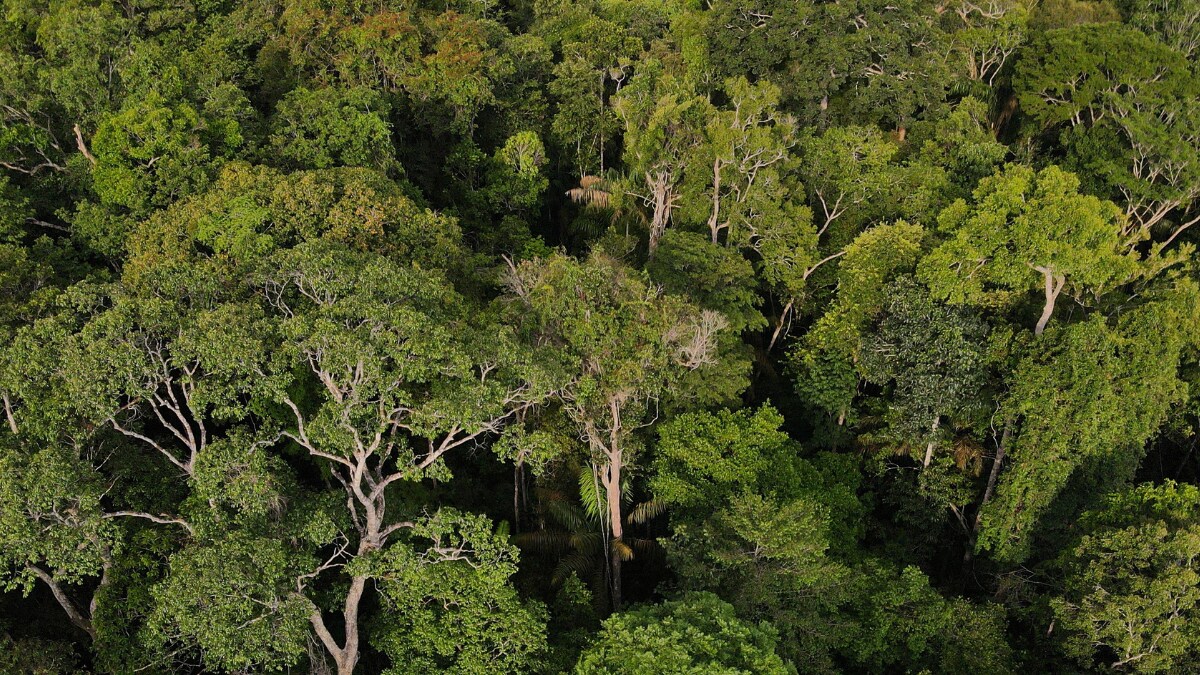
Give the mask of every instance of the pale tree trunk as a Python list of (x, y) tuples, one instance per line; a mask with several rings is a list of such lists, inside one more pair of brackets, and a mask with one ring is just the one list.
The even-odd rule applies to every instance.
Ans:
[(1011, 425), (1006, 422), (989, 475), (988, 481), (974, 522), (973, 530), (977, 533), (981, 523), (983, 507), (993, 498), (995, 488), (1011, 436)]
[(343, 607), (343, 617), (345, 625), (345, 640), (343, 645), (339, 645), (326, 625), (319, 609), (315, 607), (310, 615), (310, 622), (326, 650), (336, 663), (338, 675), (352, 675), (359, 659), (359, 611), (367, 580), (367, 576), (354, 576), (351, 581)]
[(650, 228), (648, 256), (652, 259), (657, 249), (659, 240), (666, 230), (675, 201), (671, 185), (671, 175), (664, 170), (653, 174), (647, 172), (646, 181), (651, 193), (652, 218)]
[(621, 493), (622, 451), (617, 447), (610, 449), (607, 458), (607, 464), (602, 471), (601, 482), (604, 487), (611, 542), (609, 550), (610, 580), (610, 597), (613, 611), (620, 611), (623, 602), (621, 573), (622, 569), (622, 560), (616, 543), (622, 542), (623, 532), (623, 523), (621, 501)]
[(976, 512), (965, 548), (963, 556), (961, 575), (964, 588), (971, 572), (973, 563), (973, 552), (982, 520), (983, 509), (992, 499), (1011, 436), (1011, 424), (1006, 423), (999, 442), (997, 448), (984, 493)]
[(15, 435), (19, 434), (19, 430), (12, 408), (11, 402), (8, 394), (6, 392), (3, 396), (3, 402), (5, 414), (11, 431)]
[(1035, 335), (1041, 335), (1053, 314), (1055, 303), (1065, 284), (1065, 275), (1054, 275), (1051, 269), (1044, 267), (1035, 267), (1034, 269), (1042, 273), (1044, 278), (1045, 305), (1041, 316), (1035, 328)]
[(605, 491), (606, 507), (610, 538), (609, 554), (610, 592), (610, 601), (614, 612), (620, 611), (623, 602), (622, 583), (622, 562), (617, 544), (622, 542), (623, 529), (621, 477), (624, 460), (621, 440), (622, 426), (620, 400), (613, 399), (609, 401), (610, 418), (607, 443), (603, 450), (605, 457), (605, 465), (602, 469), (600, 478)]
[(713, 179), (713, 188), (711, 212), (708, 221), (712, 243), (718, 244), (719, 233), (722, 227), (719, 223), (720, 205), (720, 194), (722, 163), (719, 158), (714, 160), (713, 167), (714, 178)]
[(611, 569), (612, 576), (610, 593), (612, 601), (612, 611), (619, 611), (623, 601), (620, 580), (620, 553), (617, 545), (625, 534), (620, 515), (620, 454), (619, 449), (612, 465), (608, 465), (604, 482), (605, 497), (608, 502), (608, 520), (612, 520), (612, 545), (608, 552), (608, 565)]
[(931, 437), (927, 445), (923, 463), (923, 467), (928, 467), (931, 463), (936, 442), (934, 438), (940, 426), (940, 416), (935, 416), (935, 417), (931, 426)]
[(90, 152), (83, 137), (80, 125), (75, 124), (73, 128), (77, 146), (78, 149), (93, 167), (97, 162), (97, 161), (93, 154)]
[[(319, 609), (314, 607), (309, 619), (319, 638), (336, 663), (338, 675), (351, 675), (354, 671), (360, 656), (360, 635), (359, 616), (361, 604), (369, 576), (357, 575), (352, 577), (343, 603), (342, 614), (345, 635), (343, 643), (339, 645), (326, 625)], [(360, 539), (355, 557), (360, 559), (384, 547), (389, 533), (384, 526), (384, 505), (380, 494), (376, 494), (374, 490), (365, 490), (362, 483), (366, 472), (366, 453), (356, 454), (358, 462), (345, 484), (351, 496), (356, 497), (363, 510), (363, 523), (360, 530)]]

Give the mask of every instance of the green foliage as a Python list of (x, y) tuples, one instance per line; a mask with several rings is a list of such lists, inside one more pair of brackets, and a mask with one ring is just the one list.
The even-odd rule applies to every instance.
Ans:
[(6, 435), (0, 454), (0, 498), (6, 506), (0, 513), (0, 539), (5, 567), (5, 589), (19, 589), (28, 595), (41, 574), (50, 575), (59, 584), (79, 584), (100, 572), (117, 541), (117, 530), (112, 522), (104, 517), (101, 504), (103, 485), (99, 477), (67, 447), (22, 448)]
[(396, 674), (438, 672), (469, 674), (530, 671), (545, 653), (545, 609), (536, 603), (523, 603), (508, 580), (517, 570), (517, 549), (506, 541), (504, 534), (494, 533), (487, 518), (442, 509), (412, 529), (413, 546), (399, 545), (390, 548), (377, 562), (372, 560), (385, 608), (376, 628), (378, 646), (392, 659), (393, 667), (386, 672)]
[(819, 136), (806, 139), (803, 145), (804, 162), (802, 176), (810, 194), (813, 209), (822, 225), (818, 230), (823, 233), (828, 230), (835, 240), (848, 241), (878, 212), (872, 211), (882, 197), (888, 194), (895, 180), (891, 162), (899, 148), (884, 138), (882, 132), (870, 127), (836, 127)]
[(0, 639), (0, 668), (7, 672), (35, 675), (69, 675), (85, 672), (77, 668), (78, 661), (70, 643), (34, 638), (15, 640), (6, 635)]
[(1124, 4), (1130, 7), (1130, 23), (1171, 47), (1186, 58), (1193, 59), (1200, 48), (1200, 9), (1194, 1), (1172, 2), (1163, 2), (1159, 0), (1135, 0)]
[(1132, 477), (1146, 441), (1156, 433), (1174, 405), (1183, 402), (1187, 385), (1179, 379), (1179, 360), (1194, 336), (1195, 289), (1189, 283), (1123, 316), (1113, 327), (1099, 317), (1042, 335), (1012, 371), (1010, 389), (1001, 406), (1007, 419), (1021, 422), (1011, 450), (1013, 462), (997, 489), (997, 497), (983, 510), (979, 546), (992, 550), (999, 559), (1017, 561), (1025, 558), (1039, 521), (1072, 475), (1084, 462), (1098, 462), (1110, 486)]
[[(998, 170), (1008, 152), (1008, 147), (996, 140), (991, 131), (988, 106), (983, 102), (969, 96), (960, 102), (945, 118), (913, 128), (912, 143), (917, 150), (909, 160), (910, 171), (914, 169), (929, 183), (920, 188), (932, 193), (928, 200), (933, 205), (948, 206), (953, 199), (969, 197), (979, 181)], [(937, 213), (929, 213), (931, 221)], [(927, 177), (923, 169), (933, 174)]]
[(921, 227), (900, 221), (894, 224), (879, 226), (859, 235), (847, 249), (838, 271), (839, 291), (836, 301), (817, 322), (792, 353), (793, 366), (798, 372), (798, 387), (809, 403), (834, 415), (845, 417), (857, 390), (858, 380), (855, 364), (860, 347), (861, 335), (868, 321), (884, 308), (886, 285), (895, 274), (909, 271), (916, 262), (924, 232)]
[(1066, 634), (1062, 647), (1086, 668), (1099, 662), (1108, 667), (1148, 673), (1176, 671), (1193, 667), (1197, 636), (1193, 627), (1200, 597), (1195, 559), (1200, 542), (1197, 517), (1200, 512), (1200, 495), (1194, 486), (1168, 483), (1160, 486), (1146, 485), (1112, 495), (1101, 510), (1088, 513), (1082, 520), (1083, 534), (1076, 546), (1063, 554), (1064, 593), (1052, 603)]
[(1192, 103), (1200, 93), (1200, 79), (1183, 54), (1131, 27), (1111, 23), (1051, 32), (1036, 47), (1041, 57), (1023, 60), (1014, 77), (1023, 110), (1042, 128), (1065, 128), (1060, 141), (1069, 149), (1072, 164), (1095, 179), (1097, 193), (1122, 200), (1132, 223), (1122, 235), (1148, 236), (1150, 229), (1173, 218), (1176, 225), (1189, 220), (1183, 213), (1200, 195), (1196, 177), (1200, 176), (1200, 120)]
[(658, 605), (649, 606), (613, 616), (604, 622), (596, 643), (582, 654), (574, 672), (580, 675), (606, 673), (652, 674), (666, 671), (710, 674), (739, 672), (759, 674), (784, 674), (796, 671), (774, 653), (777, 638), (770, 626), (749, 624), (737, 619), (732, 607), (711, 594), (697, 593)]
[(387, 117), (387, 101), (369, 89), (355, 88), (351, 89), (298, 89), (288, 94), (281, 102), (272, 120), (270, 142), (273, 157), (289, 168), (309, 167), (319, 169), (337, 166), (356, 166), (386, 171), (393, 168), (394, 158), (391, 149), (391, 132)]
[(559, 255), (546, 260), (524, 262), (514, 269), (506, 283), (523, 311), (530, 330), (561, 346), (561, 356), (574, 374), (566, 410), (578, 424), (597, 423), (621, 434), (621, 428), (612, 429), (610, 402), (629, 407), (629, 422), (636, 425), (650, 403), (664, 395), (685, 371), (701, 368), (714, 362), (713, 355), (718, 334), (728, 325), (723, 315), (711, 310), (700, 310), (677, 296), (667, 295), (649, 284), (645, 275), (597, 254), (583, 264)]
[(787, 435), (778, 430), (784, 419), (773, 408), (765, 407), (753, 412), (721, 410), (715, 415), (704, 413), (691, 413), (682, 415), (659, 428), (660, 440), (656, 447), (655, 475), (649, 486), (658, 499), (668, 506), (676, 506), (705, 513), (722, 503), (730, 493), (755, 486), (773, 458), (788, 441)]
[(218, 540), (190, 545), (171, 557), (166, 579), (154, 588), (155, 609), (147, 624), (153, 640), (197, 646), (205, 655), (206, 660), (222, 668), (237, 669), (251, 668), (271, 672), (281, 671), (297, 663), (304, 653), (311, 603), (296, 592), (292, 579), (297, 569), (302, 569), (309, 561), (299, 558), (282, 542), (234, 533)]
[(180, 1), (6, 0), (0, 13), (0, 587), (0, 672), (697, 673), (1189, 672), (1197, 669), (1195, 547), (1200, 311), (1196, 258), (1200, 216), (1200, 13), (1194, 0), (671, 0)]
[(999, 305), (1029, 291), (1045, 288), (1045, 308), (1037, 329), (1039, 333), (1051, 316), (1058, 293), (1063, 290), (1082, 303), (1100, 296), (1111, 287), (1130, 281), (1140, 270), (1137, 254), (1127, 249), (1122, 239), (1124, 218), (1116, 204), (1078, 193), (1079, 178), (1054, 166), (1039, 171), (1011, 164), (1003, 172), (982, 180), (970, 203), (959, 199), (939, 215), (939, 229), (950, 237), (923, 260), (917, 273), (936, 298), (954, 304)]
[(889, 409), (885, 416), (891, 435), (901, 442), (934, 444), (938, 439), (937, 433), (942, 416), (968, 420), (981, 403), (979, 395), (985, 381), (983, 343), (988, 328), (978, 317), (960, 309), (941, 305), (932, 300), (927, 291), (909, 277), (902, 277), (888, 287), (884, 318), (863, 345), (860, 354), (859, 369), (866, 381), (881, 385), (891, 385)]
[(864, 570), (862, 593), (862, 628), (849, 648), (856, 659), (871, 669), (882, 669), (897, 663), (921, 664), (932, 672), (950, 672), (961, 671), (1008, 673), (1015, 672), (1012, 663), (1012, 651), (1003, 639), (1004, 623), (1000, 612), (988, 607), (978, 607), (963, 599), (948, 600), (929, 586), (928, 578), (913, 566), (895, 572), (868, 565)]
[(153, 94), (101, 119), (91, 145), (97, 161), (93, 169), (93, 187), (102, 204), (126, 208), (138, 215), (144, 215), (151, 207), (162, 207), (203, 188), (207, 183), (216, 151), (210, 148), (203, 134), (203, 122), (198, 112), (186, 103), (170, 107), (159, 95)]
[(756, 281), (751, 264), (735, 250), (712, 243), (696, 233), (676, 231), (667, 231), (660, 243), (660, 247), (654, 259), (646, 266), (651, 278), (662, 285), (668, 293), (689, 297), (701, 307), (722, 313), (729, 321), (731, 333), (736, 333), (764, 327), (766, 322), (757, 308), (762, 302), (756, 291)]

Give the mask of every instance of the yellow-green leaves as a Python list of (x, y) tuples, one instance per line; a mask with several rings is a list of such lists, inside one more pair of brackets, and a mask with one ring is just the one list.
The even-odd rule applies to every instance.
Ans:
[(1024, 166), (1010, 165), (1003, 172), (982, 180), (970, 202), (959, 200), (942, 212), (938, 225), (950, 238), (922, 260), (917, 273), (938, 298), (953, 303), (1000, 305), (1017, 293), (1044, 290), (1044, 313), (1037, 330), (1039, 334), (1049, 319), (1059, 293), (1064, 291), (1082, 303), (1094, 302), (1113, 287), (1132, 280), (1140, 269), (1137, 255), (1126, 248), (1122, 236), (1124, 217), (1117, 205), (1079, 192), (1078, 177), (1052, 166), (1039, 172)]

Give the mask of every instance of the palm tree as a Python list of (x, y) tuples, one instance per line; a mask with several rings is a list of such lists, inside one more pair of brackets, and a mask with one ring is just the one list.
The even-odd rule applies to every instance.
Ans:
[[(578, 495), (574, 500), (562, 491), (547, 487), (537, 488), (540, 510), (558, 529), (543, 527), (539, 530), (516, 535), (515, 542), (523, 549), (553, 556), (558, 560), (551, 577), (555, 586), (560, 585), (573, 574), (589, 583), (598, 608), (612, 607), (609, 591), (611, 585), (609, 560), (613, 551), (624, 561), (657, 556), (662, 552), (656, 539), (626, 536), (621, 539), (612, 539), (607, 518), (608, 510), (603, 490), (597, 484), (593, 470), (577, 469)], [(632, 499), (629, 484), (626, 480), (622, 486), (622, 495), (625, 531), (629, 532), (632, 526), (645, 524), (664, 512), (664, 507), (653, 499), (630, 506)]]
[[(580, 178), (578, 185), (566, 191), (566, 195), (572, 202), (581, 206), (586, 210), (597, 212), (596, 215), (609, 214), (607, 227), (616, 227), (623, 223), (625, 235), (629, 236), (630, 226), (645, 227), (649, 224), (643, 212), (638, 208), (628, 209), (622, 198), (625, 194), (620, 175), (610, 170), (607, 175), (585, 175)], [(587, 220), (576, 220), (573, 224), (579, 234), (590, 238), (602, 234), (602, 228), (606, 227), (603, 217)]]

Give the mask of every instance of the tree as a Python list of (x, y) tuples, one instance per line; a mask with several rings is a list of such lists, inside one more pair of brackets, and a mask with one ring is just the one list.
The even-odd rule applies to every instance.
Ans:
[(413, 544), (389, 548), (382, 559), (372, 562), (386, 609), (375, 626), (372, 641), (388, 654), (393, 664), (388, 675), (437, 671), (467, 675), (532, 670), (545, 654), (545, 609), (538, 604), (522, 602), (508, 580), (517, 570), (517, 550), (501, 532), (494, 532), (488, 519), (444, 509), (423, 520), (412, 532)]
[(771, 228), (780, 227), (782, 222), (798, 216), (800, 195), (793, 194), (796, 184), (788, 179), (795, 162), (791, 152), (797, 142), (796, 121), (779, 110), (780, 90), (768, 82), (751, 84), (745, 78), (729, 79), (723, 88), (730, 100), (726, 109), (711, 111), (704, 132), (704, 139), (695, 158), (690, 158), (684, 190), (687, 197), (681, 207), (687, 211), (686, 217), (706, 223), (712, 243), (721, 242), (723, 232), (726, 245), (747, 247)]
[(1054, 612), (1066, 633), (1062, 647), (1086, 668), (1100, 663), (1109, 668), (1149, 673), (1171, 671), (1192, 666), (1198, 637), (1192, 625), (1200, 605), (1199, 576), (1196, 566), (1200, 545), (1197, 517), (1200, 513), (1200, 494), (1195, 487), (1168, 482), (1162, 485), (1144, 485), (1110, 496), (1099, 510), (1089, 512), (1080, 520), (1084, 532), (1075, 547), (1064, 552), (1061, 562), (1064, 581), (1063, 595), (1053, 600)]
[(909, 278), (901, 277), (886, 290), (887, 304), (878, 327), (866, 340), (861, 350), (860, 368), (866, 380), (876, 384), (893, 386), (888, 414), (889, 431), (900, 439), (926, 443), (923, 466), (929, 467), (938, 441), (938, 431), (943, 417), (969, 417), (973, 407), (978, 405), (978, 393), (984, 384), (983, 343), (988, 328), (979, 318), (956, 308), (947, 307), (933, 301), (926, 290)]
[(839, 236), (835, 237), (836, 242), (848, 241), (876, 212), (872, 210), (881, 198), (888, 194), (894, 181), (890, 164), (898, 149), (896, 145), (886, 140), (878, 130), (865, 127), (836, 127), (819, 136), (806, 139), (802, 145), (804, 161), (802, 176), (811, 196), (813, 208), (821, 223), (817, 230), (818, 237), (826, 233), (838, 219), (846, 221)]
[(605, 621), (594, 645), (582, 654), (574, 670), (576, 674), (628, 673), (638, 675), (665, 672), (725, 673), (732, 672), (779, 675), (796, 672), (774, 652), (777, 636), (768, 624), (754, 625), (738, 620), (730, 605), (707, 593), (695, 593), (658, 605), (646, 606), (615, 615)]
[(34, 448), (26, 446), (12, 435), (6, 434), (0, 447), (0, 498), (6, 506), (0, 513), (0, 541), (2, 545), (6, 590), (20, 589), (28, 596), (35, 584), (44, 583), (73, 624), (94, 639), (97, 632), (92, 620), (96, 608), (94, 597), (83, 602), (71, 597), (71, 586), (88, 584), (95, 577), (103, 587), (119, 540), (115, 524), (106, 517), (101, 502), (104, 490), (102, 479), (76, 454), (79, 448), (68, 446)]
[(287, 340), (278, 346), (268, 367), (258, 374), (264, 400), (281, 407), (284, 435), (325, 467), (344, 489), (351, 530), (345, 537), (349, 543), (328, 562), (295, 581), (301, 591), (324, 570), (343, 565), (350, 585), (336, 601), (345, 637), (335, 638), (320, 606), (313, 604), (309, 618), (317, 637), (343, 674), (353, 673), (360, 654), (360, 612), (368, 581), (374, 578), (368, 560), (384, 554), (403, 530), (422, 530), (388, 508), (388, 493), (423, 478), (449, 479), (445, 453), (496, 433), (517, 412), (544, 400), (551, 380), (505, 328), (485, 322), (462, 323), (468, 306), (437, 273), (400, 265), (382, 256), (355, 253), (340, 247), (314, 243), (283, 251), (267, 262), (258, 283), (265, 300), (279, 314), (278, 334)]
[(867, 511), (858, 494), (862, 475), (854, 457), (828, 453), (802, 458), (800, 448), (777, 428), (782, 419), (770, 407), (755, 411), (685, 414), (662, 426), (651, 486), (670, 511), (674, 535), (664, 544), (681, 589), (715, 592), (734, 606), (740, 615), (769, 620), (781, 633), (780, 653), (810, 672), (840, 672), (848, 662), (863, 670), (885, 670), (896, 667), (1009, 672), (1009, 655), (998, 614), (958, 599), (945, 599), (929, 586), (929, 580), (915, 568), (893, 569), (881, 561), (861, 558), (862, 517)]
[(167, 578), (153, 589), (155, 604), (149, 622), (152, 640), (168, 646), (174, 643), (194, 644), (202, 651), (206, 663), (228, 669), (256, 669), (276, 671), (297, 663), (306, 652), (311, 604), (295, 591), (294, 579), (306, 573), (308, 565), (317, 564), (296, 555), (285, 542), (233, 533), (214, 540), (188, 546), (172, 556)]
[[(988, 106), (982, 101), (972, 97), (961, 100), (944, 118), (925, 122), (915, 127), (909, 142), (917, 151), (908, 157), (905, 169), (922, 183), (908, 188), (909, 178), (902, 173), (903, 189), (930, 193), (926, 199), (905, 199), (919, 205), (928, 204), (928, 219), (935, 219), (938, 212), (956, 199), (969, 197), (980, 181), (996, 172), (1001, 166), (1008, 153), (1008, 148), (994, 137)], [(907, 214), (915, 218), (918, 214)]]
[(606, 538), (608, 510), (605, 494), (601, 493), (590, 466), (576, 471), (574, 484), (566, 487), (572, 494), (544, 487), (538, 490), (537, 511), (556, 526), (519, 534), (514, 540), (525, 549), (551, 555), (558, 559), (551, 576), (551, 582), (557, 586), (584, 579), (592, 588), (590, 595), (595, 598), (601, 610), (611, 605), (609, 577), (609, 547), (618, 547), (623, 561), (632, 561), (648, 554), (660, 554), (660, 549), (655, 539), (636, 536), (631, 532), (635, 526), (644, 524), (662, 514), (662, 504), (654, 499), (634, 504), (628, 476), (622, 490), (622, 511), (626, 520), (622, 524), (623, 540), (611, 542)]
[(564, 412), (576, 425), (587, 447), (608, 511), (604, 522), (610, 542), (611, 596), (614, 609), (621, 608), (621, 542), (623, 535), (622, 492), (624, 470), (636, 466), (638, 446), (634, 432), (650, 424), (661, 399), (669, 395), (683, 373), (713, 364), (718, 336), (728, 323), (718, 312), (699, 309), (648, 284), (645, 277), (608, 258), (596, 254), (583, 264), (562, 256), (511, 266), (505, 285), (523, 318), (524, 328), (533, 339), (554, 345), (569, 373), (557, 396)]
[(1200, 194), (1200, 119), (1191, 103), (1200, 93), (1200, 79), (1181, 54), (1133, 28), (1111, 23), (1081, 26), (1047, 34), (1034, 49), (1040, 58), (1023, 60), (1013, 77), (1022, 108), (1043, 129), (1067, 128), (1061, 136), (1081, 171), (1094, 176), (1101, 194), (1122, 197), (1129, 222), (1121, 231), (1128, 247), (1150, 235), (1151, 229), (1173, 217), (1175, 221), (1163, 246), (1200, 219), (1187, 212)]
[(841, 24), (845, 34), (843, 43), (851, 55), (849, 76), (860, 85), (851, 90), (852, 109), (861, 120), (882, 123), (895, 129), (899, 142), (905, 141), (907, 127), (920, 114), (942, 103), (952, 78), (947, 59), (950, 43), (936, 18), (938, 13), (928, 0), (860, 0), (846, 23)]
[(663, 70), (663, 65), (653, 61), (642, 61), (637, 73), (613, 102), (613, 107), (624, 127), (624, 147), (623, 158), (627, 172), (625, 192), (648, 210), (649, 240), (648, 257), (653, 258), (659, 242), (683, 196), (681, 185), (690, 160), (703, 141), (703, 132), (708, 116), (708, 102), (687, 89), (687, 85)]
[(1004, 71), (1006, 65), (1025, 41), (1030, 10), (1023, 4), (1010, 0), (988, 0), (984, 2), (962, 0), (952, 5), (952, 10), (962, 23), (951, 35), (952, 42), (964, 59), (968, 78), (991, 87), (995, 86), (997, 79)]
[(384, 99), (375, 92), (363, 88), (347, 89), (330, 88), (321, 90), (298, 89), (291, 92), (281, 101), (272, 121), (270, 144), (274, 155), (281, 164), (293, 168), (308, 167), (322, 169), (337, 166), (359, 166), (385, 171), (393, 168), (395, 160), (391, 151), (391, 130), (387, 120), (388, 108)]
[(1027, 167), (1010, 165), (1001, 173), (980, 182), (971, 204), (959, 199), (939, 215), (939, 228), (950, 237), (922, 261), (917, 274), (930, 288), (936, 298), (955, 304), (1003, 300), (1005, 291), (1020, 293), (1039, 288), (1044, 292), (1044, 305), (1034, 330), (1039, 336), (1052, 318), (1058, 296), (1064, 289), (1082, 304), (1087, 296), (1098, 297), (1111, 287), (1131, 280), (1140, 270), (1136, 254), (1127, 251), (1122, 238), (1124, 219), (1117, 205), (1078, 192), (1079, 178), (1053, 166), (1039, 172)]
[(878, 226), (859, 235), (847, 249), (838, 271), (839, 287), (837, 298), (789, 355), (797, 376), (798, 389), (810, 404), (837, 418), (839, 426), (845, 422), (858, 388), (857, 362), (863, 333), (869, 321), (885, 307), (887, 282), (895, 275), (911, 270), (917, 260), (925, 230), (918, 226), (901, 221), (893, 224)]
[(1130, 23), (1152, 36), (1156, 37), (1188, 59), (1193, 60), (1200, 51), (1200, 5), (1193, 1), (1167, 2), (1160, 0), (1135, 0), (1127, 4), (1131, 7)]
[(649, 486), (658, 500), (665, 505), (704, 514), (719, 506), (731, 492), (757, 485), (774, 456), (789, 439), (779, 428), (784, 419), (773, 408), (763, 407), (756, 411), (737, 411), (721, 410), (715, 415), (707, 413), (686, 413), (659, 427), (660, 440), (655, 449), (654, 473)]
[[(587, 12), (571, 18), (571, 23), (565, 26), (547, 25), (540, 29), (546, 34), (557, 28), (546, 40), (561, 49), (562, 59), (553, 67), (553, 78), (547, 86), (557, 106), (551, 125), (551, 136), (564, 154), (563, 161), (576, 170), (579, 176), (604, 175), (610, 165), (607, 161), (607, 148), (619, 134), (620, 122), (610, 103), (613, 91), (618, 93), (629, 77), (632, 62), (641, 48), (641, 43), (622, 26)], [(554, 17), (554, 23), (563, 23), (564, 17)]]
[[(1071, 523), (1076, 516), (1068, 504), (1065, 512), (1051, 513), (1051, 508), (1071, 479), (1084, 479), (1094, 487), (1080, 491), (1074, 508), (1087, 507), (1089, 498), (1117, 488), (1132, 478), (1145, 445), (1166, 420), (1172, 406), (1184, 401), (1186, 384), (1180, 379), (1180, 359), (1193, 341), (1195, 318), (1195, 287), (1184, 281), (1176, 287), (1158, 291), (1150, 302), (1122, 314), (1110, 323), (1102, 315), (1045, 333), (1026, 349), (1008, 375), (1008, 392), (1001, 401), (1002, 418), (1015, 429), (1007, 455), (1009, 461), (999, 477), (993, 500), (981, 506), (979, 548), (990, 551), (1000, 560), (1017, 562), (1028, 557), (1038, 532), (1060, 527), (1051, 516)], [(1093, 467), (1089, 475), (1081, 471), (1088, 463)]]

